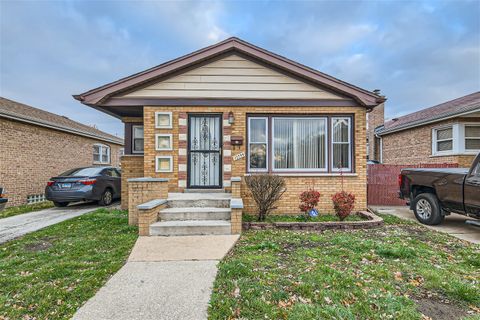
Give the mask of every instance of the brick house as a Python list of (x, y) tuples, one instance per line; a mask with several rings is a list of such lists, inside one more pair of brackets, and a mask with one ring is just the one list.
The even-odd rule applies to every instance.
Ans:
[[(399, 164), (403, 165), (416, 164), (455, 163), (462, 167), (469, 167), (475, 156), (480, 150), (480, 91), (471, 94), (382, 123), (378, 120), (383, 118), (383, 108), (376, 108), (369, 116), (369, 132), (374, 131), (373, 138), (369, 138), (369, 159), (378, 160), (385, 164)], [(377, 114), (371, 118), (371, 114)]]
[[(341, 175), (343, 175), (345, 189), (356, 194), (356, 209), (366, 209), (366, 114), (386, 99), (375, 93), (359, 88), (236, 38), (231, 38), (222, 42), (106, 85), (75, 96), (82, 103), (121, 119), (125, 125), (125, 154), (122, 158), (123, 186), (122, 208), (129, 208), (130, 222), (140, 225), (140, 233), (149, 234), (148, 225), (156, 221), (158, 210), (163, 218), (159, 198), (176, 199), (201, 199), (202, 195), (182, 192), (220, 190), (232, 195), (232, 210), (232, 232), (237, 232), (242, 210), (251, 213), (256, 209), (244, 184), (243, 176), (258, 173), (268, 173), (280, 175), (286, 178), (287, 191), (279, 203), (276, 213), (299, 214), (299, 193), (313, 186), (322, 193), (319, 208), (325, 212), (332, 212), (331, 195), (341, 189)], [(143, 201), (151, 205), (136, 206)], [(151, 177), (130, 180), (135, 177)]]
[(117, 137), (58, 115), (17, 102), (0, 97), (0, 185), (4, 187), (8, 193), (8, 206), (14, 206), (34, 202), (43, 201), (44, 188), (49, 178), (72, 168), (97, 164), (119, 166), (120, 155), (123, 151), (123, 139)]

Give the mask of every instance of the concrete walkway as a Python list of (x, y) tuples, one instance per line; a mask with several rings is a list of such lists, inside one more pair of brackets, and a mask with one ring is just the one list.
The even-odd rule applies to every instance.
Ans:
[(99, 208), (98, 204), (88, 203), (79, 203), (63, 208), (51, 208), (29, 213), (21, 214), (14, 216), (0, 219), (0, 243), (19, 237), (26, 234), (46, 227), (84, 214), (95, 210)]
[[(435, 226), (431, 226), (425, 225), (426, 227), (436, 231), (443, 232), (451, 235), (460, 239), (468, 241), (476, 244), (480, 244), (480, 228), (465, 224), (465, 221), (470, 219), (462, 215), (452, 213), (451, 215), (447, 216), (442, 224)], [(417, 221), (413, 212), (406, 206), (371, 206), (371, 209), (385, 214), (391, 214), (401, 218)]]
[(239, 235), (210, 235), (212, 236), (144, 237), (139, 237), (126, 264), (74, 315), (73, 320), (114, 320), (186, 319), (190, 320), (207, 319), (208, 304), (213, 284), (217, 271), (217, 264), (228, 252), (238, 239)]

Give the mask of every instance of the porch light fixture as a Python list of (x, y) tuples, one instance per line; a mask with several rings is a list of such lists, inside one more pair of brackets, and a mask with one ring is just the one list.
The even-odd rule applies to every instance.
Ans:
[(228, 115), (228, 120), (229, 124), (234, 124), (235, 120), (235, 119), (234, 115), (232, 111), (230, 111)]

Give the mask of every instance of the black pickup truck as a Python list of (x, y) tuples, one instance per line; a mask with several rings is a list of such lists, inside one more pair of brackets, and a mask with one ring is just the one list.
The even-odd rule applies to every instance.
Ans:
[(401, 199), (405, 199), (414, 212), (416, 217), (422, 224), (435, 225), (442, 223), (446, 215), (452, 212), (461, 214), (475, 218), (480, 219), (480, 152), (473, 162), (471, 168), (433, 169), (403, 169), (398, 179), (400, 190), (399, 195)]

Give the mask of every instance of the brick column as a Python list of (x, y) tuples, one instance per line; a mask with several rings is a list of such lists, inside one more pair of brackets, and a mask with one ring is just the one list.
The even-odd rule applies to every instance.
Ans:
[(242, 199), (234, 198), (232, 198), (230, 208), (231, 206), (231, 233), (233, 234), (237, 234), (241, 233), (242, 229), (242, 220), (243, 204)]
[(232, 127), (228, 119), (228, 111), (223, 114), (223, 187), (227, 189), (227, 190), (231, 187), (232, 165), (231, 137)]
[(179, 112), (179, 123), (178, 146), (178, 188), (182, 189), (186, 188), (187, 184), (187, 136), (188, 130), (187, 126), (188, 118), (188, 114), (185, 112)]
[(125, 155), (121, 157), (121, 166), (122, 170), (121, 179), (121, 210), (128, 210), (128, 179), (134, 178), (143, 177), (144, 173), (144, 159), (143, 155)]
[(241, 177), (233, 177), (231, 178), (232, 194), (232, 198), (241, 198)]
[(138, 225), (138, 210), (137, 206), (152, 200), (159, 199), (168, 199), (168, 179), (162, 178), (156, 178), (145, 177), (139, 178), (128, 179), (128, 200), (129, 222), (130, 225)]
[(158, 220), (159, 211), (166, 206), (166, 200), (155, 200), (148, 202), (141, 205), (137, 206), (138, 212), (138, 218), (139, 236), (146, 236), (150, 235), (149, 232), (149, 226), (154, 223)]

